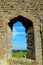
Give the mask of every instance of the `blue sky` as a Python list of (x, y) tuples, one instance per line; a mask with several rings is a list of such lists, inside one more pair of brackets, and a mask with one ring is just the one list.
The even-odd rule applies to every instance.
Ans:
[(18, 23), (13, 24), (13, 28), (12, 37), (12, 49), (15, 50), (26, 50), (27, 49), (26, 38), (25, 27), (24, 29), (23, 24), (18, 21), (16, 22)]

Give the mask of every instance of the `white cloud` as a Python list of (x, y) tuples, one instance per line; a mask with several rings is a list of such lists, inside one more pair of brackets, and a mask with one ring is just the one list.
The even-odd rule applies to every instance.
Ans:
[(17, 28), (23, 28), (24, 30), (24, 27), (14, 27)]
[(13, 35), (22, 34), (24, 34), (24, 32), (13, 32)]
[(13, 32), (16, 32), (16, 30), (17, 29), (13, 28)]
[(16, 27), (14, 28), (13, 28), (12, 36), (13, 34), (14, 36), (18, 34), (25, 34), (25, 32), (18, 32), (15, 28), (16, 28), (20, 29), (25, 27)]

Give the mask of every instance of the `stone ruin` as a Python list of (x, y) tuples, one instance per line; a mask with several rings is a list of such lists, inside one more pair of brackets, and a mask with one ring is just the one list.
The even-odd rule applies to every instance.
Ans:
[[(26, 29), (26, 33), (27, 43), (27, 51), (26, 54), (27, 52), (26, 57), (29, 59), (27, 60), (32, 59), (33, 61), (33, 65), (42, 65), (43, 63), (43, 0), (33, 0), (35, 1), (31, 0), (0, 0), (0, 65), (11, 65), (12, 64), (12, 39), (11, 41), (12, 33), (12, 27), (13, 25), (17, 20), (22, 21), (23, 24)], [(10, 62), (11, 64), (9, 64)]]

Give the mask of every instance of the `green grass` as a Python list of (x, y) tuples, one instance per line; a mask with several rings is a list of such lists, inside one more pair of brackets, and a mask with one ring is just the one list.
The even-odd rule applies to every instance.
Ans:
[(12, 53), (12, 57), (15, 58), (25, 58), (26, 56), (26, 51), (24, 50), (13, 50)]

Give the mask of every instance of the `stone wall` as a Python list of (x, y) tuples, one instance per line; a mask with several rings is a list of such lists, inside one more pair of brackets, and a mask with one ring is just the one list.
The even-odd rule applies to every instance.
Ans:
[(27, 55), (26, 53), (27, 58), (35, 60), (35, 46), (34, 35), (34, 30), (33, 25), (31, 28), (30, 26), (27, 32), (27, 37), (26, 35), (27, 39)]
[[(12, 32), (11, 32), (11, 29), (9, 28), (9, 26), (8, 26), (8, 22), (10, 22), (11, 19), (16, 17), (20, 15), (27, 18), (27, 19), (30, 19), (32, 22), (34, 27), (34, 38), (35, 38), (34, 40), (35, 40), (35, 55), (36, 55), (36, 61), (38, 61), (39, 63), (38, 65), (42, 65), (42, 48), (41, 49), (40, 20), (43, 19), (43, 0), (34, 0), (34, 1), (33, 0), (0, 0), (0, 60), (2, 59), (11, 59), (12, 58), (12, 42), (11, 42), (11, 34)], [(1, 62), (1, 61), (0, 62)]]

